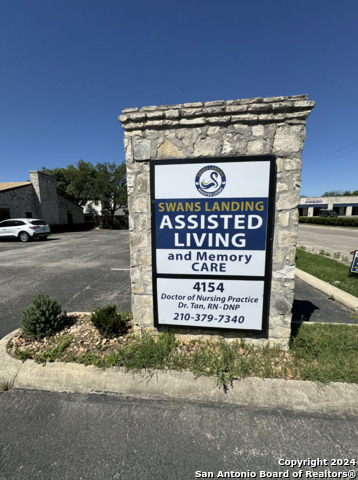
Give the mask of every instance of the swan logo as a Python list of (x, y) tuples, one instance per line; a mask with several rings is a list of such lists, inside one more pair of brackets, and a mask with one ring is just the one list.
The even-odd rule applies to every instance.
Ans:
[(195, 180), (195, 184), (198, 191), (203, 195), (208, 197), (212, 197), (217, 195), (221, 193), (225, 187), (226, 183), (226, 177), (223, 171), (218, 167), (213, 165), (209, 165), (200, 169), (196, 176)]

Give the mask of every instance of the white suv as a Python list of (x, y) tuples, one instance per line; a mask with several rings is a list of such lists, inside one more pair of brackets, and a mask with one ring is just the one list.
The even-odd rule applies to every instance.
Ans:
[(26, 242), (34, 238), (47, 239), (51, 232), (50, 227), (45, 221), (40, 219), (24, 218), (13, 218), (15, 219), (10, 219), (0, 222), (0, 237), (14, 237), (18, 238), (21, 242)]

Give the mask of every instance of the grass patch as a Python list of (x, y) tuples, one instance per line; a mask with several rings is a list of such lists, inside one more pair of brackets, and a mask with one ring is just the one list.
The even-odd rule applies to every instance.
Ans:
[(300, 269), (354, 296), (358, 297), (358, 277), (349, 276), (350, 268), (332, 259), (322, 255), (313, 254), (298, 247), (296, 255), (296, 266)]
[(27, 347), (25, 350), (12, 352), (22, 360), (29, 358), (45, 364), (52, 361), (73, 362), (105, 368), (119, 366), (124, 367), (127, 371), (136, 373), (145, 371), (151, 373), (157, 370), (191, 371), (198, 376), (216, 376), (218, 385), (227, 390), (233, 379), (249, 377), (312, 380), (325, 383), (334, 382), (358, 383), (358, 325), (303, 324), (295, 326), (289, 350), (283, 350), (278, 346), (255, 347), (241, 340), (229, 343), (222, 339), (215, 341), (191, 340), (179, 341), (172, 332), (163, 332), (156, 336), (145, 333), (138, 335), (131, 335), (127, 342), (120, 345), (116, 350), (106, 354), (100, 352), (88, 351), (76, 355), (68, 350), (72, 336), (55, 337), (48, 342), (48, 348), (46, 352)]
[(8, 391), (12, 388), (13, 384), (13, 382), (11, 381), (2, 381), (4, 382), (0, 382), (0, 393), (2, 393)]
[(180, 342), (172, 332), (163, 332), (156, 337), (146, 334), (139, 336), (133, 336), (132, 340), (118, 352), (117, 365), (125, 367), (126, 371), (137, 372), (143, 371), (165, 370), (190, 371), (198, 376), (212, 376), (216, 377), (218, 385), (227, 390), (234, 379), (245, 377), (278, 378), (299, 378), (297, 369), (289, 352), (282, 351), (279, 347), (271, 347), (257, 348), (242, 341), (227, 343), (223, 338), (216, 341), (189, 340)]
[(137, 372), (141, 370), (152, 370), (164, 368), (170, 364), (174, 353), (179, 344), (173, 333), (167, 332), (163, 332), (157, 337), (145, 333), (141, 336), (133, 336), (132, 341), (126, 344), (118, 353), (118, 358), (117, 362), (119, 366), (124, 366), (129, 370)]
[(291, 343), (291, 349), (300, 372), (300, 377), (305, 380), (309, 380), (318, 381), (326, 383), (331, 382), (337, 382), (358, 383), (358, 325), (313, 324), (311, 325), (302, 325)]
[(46, 364), (48, 362), (53, 362), (60, 358), (63, 353), (70, 344), (73, 338), (71, 335), (67, 335), (62, 337), (56, 341), (54, 345), (49, 348), (48, 350), (37, 355), (35, 359), (37, 362)]

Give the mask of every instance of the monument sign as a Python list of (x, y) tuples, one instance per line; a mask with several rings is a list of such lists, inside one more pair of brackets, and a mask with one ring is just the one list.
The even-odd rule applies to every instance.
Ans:
[(190, 338), (206, 338), (219, 335), (228, 340), (242, 338), (256, 344), (270, 343), (288, 347), (291, 331), (296, 246), (298, 235), (298, 207), (300, 199), (302, 152), (306, 135), (306, 120), (315, 104), (305, 95), (211, 101), (124, 109), (119, 118), (123, 126), (127, 169), (132, 310), (134, 321), (140, 328), (151, 332), (170, 327), (176, 334)]
[(216, 328), (241, 330), (266, 331), (271, 265), (275, 165), (273, 156), (178, 160), (153, 161), (151, 165), (152, 191), (153, 284), (155, 291), (155, 325)]

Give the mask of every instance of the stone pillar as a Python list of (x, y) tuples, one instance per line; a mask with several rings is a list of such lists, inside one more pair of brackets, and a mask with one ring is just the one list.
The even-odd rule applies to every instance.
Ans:
[(59, 224), (59, 215), (58, 206), (56, 185), (56, 181), (55, 177), (44, 172), (40, 171), (30, 171), (30, 180), (35, 190), (39, 203), (41, 211), (41, 218), (47, 222), (51, 224)]
[(127, 167), (131, 268), (132, 304), (134, 321), (142, 327), (153, 327), (150, 180), (149, 166), (151, 160), (170, 159), (184, 159), (233, 156), (276, 155), (276, 194), (270, 311), (269, 316), (269, 341), (287, 346), (290, 335), (291, 312), (293, 300), (295, 257), (298, 232), (298, 207), (300, 200), (301, 168), (301, 156), (305, 138), (305, 122), (315, 103), (303, 95), (286, 97), (256, 98), (241, 100), (204, 102), (178, 105), (124, 109), (119, 119), (125, 131), (125, 148)]

